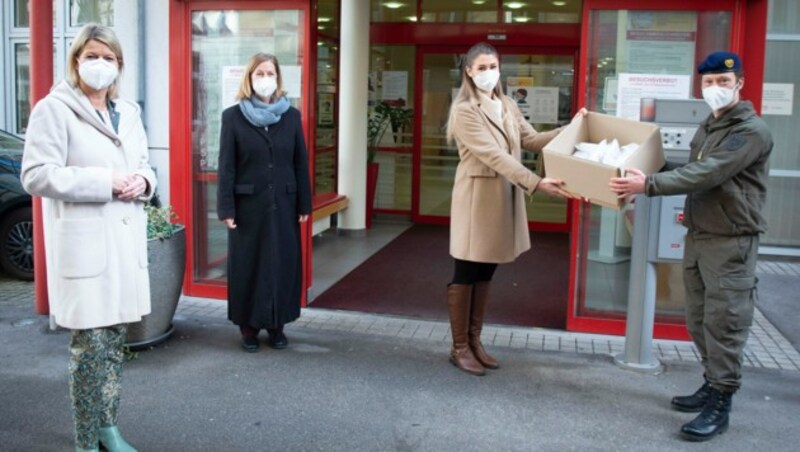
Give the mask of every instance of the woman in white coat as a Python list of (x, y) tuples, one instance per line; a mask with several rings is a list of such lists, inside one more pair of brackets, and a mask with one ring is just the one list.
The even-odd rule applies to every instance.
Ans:
[(117, 97), (119, 75), (124, 66), (120, 43), (110, 28), (92, 24), (84, 27), (74, 39), (68, 55), (67, 80), (61, 82), (33, 108), (28, 127), (21, 176), (23, 185), (30, 194), (42, 197), (44, 236), (50, 309), (56, 323), (71, 330), (69, 377), (76, 436), (76, 450), (97, 450), (101, 444), (110, 451), (135, 450), (122, 439), (117, 428), (117, 412), (127, 323), (136, 322), (150, 312), (150, 299), (144, 203), (152, 196), (156, 181), (148, 162), (148, 147), (138, 105)]

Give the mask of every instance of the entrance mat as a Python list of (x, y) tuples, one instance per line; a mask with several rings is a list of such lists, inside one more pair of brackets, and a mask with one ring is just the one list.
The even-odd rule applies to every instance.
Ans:
[[(449, 228), (442, 226), (415, 225), (399, 236), (310, 303), (310, 307), (359, 311), (436, 320), (447, 320), (446, 286), (453, 276), (453, 260), (449, 253)], [(532, 249), (522, 255), (513, 263), (499, 265), (492, 282), (486, 322), (496, 324), (565, 329), (566, 321), (569, 275), (569, 235), (562, 233), (549, 233), (533, 232), (531, 236)]]

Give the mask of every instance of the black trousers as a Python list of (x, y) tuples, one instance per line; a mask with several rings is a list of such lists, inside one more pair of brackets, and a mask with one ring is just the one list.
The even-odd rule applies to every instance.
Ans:
[(459, 284), (468, 285), (491, 280), (498, 264), (494, 263), (488, 263), (468, 261), (455, 259), (455, 266), (453, 279), (451, 284)]

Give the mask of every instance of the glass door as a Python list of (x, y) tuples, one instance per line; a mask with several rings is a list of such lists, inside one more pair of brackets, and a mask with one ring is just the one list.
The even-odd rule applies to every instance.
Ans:
[[(616, 3), (603, 0), (595, 0), (587, 3), (583, 33), (588, 42), (581, 66), (581, 99), (588, 110), (614, 116), (620, 116), (624, 99), (617, 100), (618, 86), (622, 74), (674, 74), (687, 76), (691, 98), (701, 98), (700, 81), (694, 72), (697, 65), (710, 51), (731, 49), (735, 19), (731, 1), (714, 0), (697, 5), (688, 10), (674, 2), (666, 2), (675, 8), (660, 10), (616, 9)], [(576, 204), (573, 237), (574, 242), (572, 275), (575, 280), (571, 287), (568, 330), (624, 335), (630, 282), (631, 224), (632, 210), (619, 211), (585, 203)], [(684, 319), (685, 303), (681, 264), (659, 263), (657, 267), (656, 320), (654, 335), (659, 338), (682, 339), (688, 338)]]
[(283, 87), (292, 105), (300, 110), (305, 124), (309, 115), (305, 95), (308, 77), (307, 8), (306, 3), (285, 1), (281, 2), (188, 2), (181, 5), (172, 4), (172, 13), (180, 19), (180, 27), (176, 26), (173, 33), (180, 31), (181, 39), (172, 41), (187, 43), (175, 52), (176, 58), (186, 59), (184, 64), (174, 63), (175, 71), (182, 83), (173, 84), (175, 92), (171, 100), (176, 106), (172, 121), (176, 132), (174, 149), (182, 156), (172, 161), (173, 173), (181, 172), (172, 188), (173, 203), (190, 236), (187, 264), (186, 294), (200, 296), (224, 297), (227, 286), (227, 230), (217, 218), (216, 207), (217, 170), (222, 110), (237, 103), (235, 98), (245, 67), (251, 56), (258, 52), (274, 54), (280, 62)]
[[(459, 61), (466, 49), (437, 48), (423, 49), (418, 53), (417, 98), (417, 132), (415, 137), (414, 170), (413, 219), (418, 223), (445, 224), (449, 221), (451, 194), (456, 168), (459, 162), (458, 151), (454, 143), (448, 143), (445, 136), (446, 126), (451, 103), (460, 85)], [(573, 94), (575, 54), (569, 50), (502, 48), (497, 49), (500, 54), (502, 90), (515, 99), (524, 115), (537, 131), (546, 131), (568, 123), (573, 109)], [(533, 199), (527, 203), (528, 219), (534, 229), (567, 231), (568, 227), (567, 202), (535, 193)], [(541, 171), (540, 154), (523, 150), (523, 164), (535, 172)]]

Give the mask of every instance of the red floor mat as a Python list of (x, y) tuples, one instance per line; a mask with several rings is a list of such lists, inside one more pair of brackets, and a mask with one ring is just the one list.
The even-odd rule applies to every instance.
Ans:
[[(310, 303), (311, 307), (350, 310), (440, 320), (447, 320), (446, 285), (452, 277), (453, 261), (449, 253), (449, 231), (448, 227), (415, 225), (402, 234)], [(565, 329), (566, 321), (569, 273), (569, 236), (562, 233), (531, 233), (532, 248), (513, 263), (500, 265), (493, 280), (487, 316), (487, 323)]]

